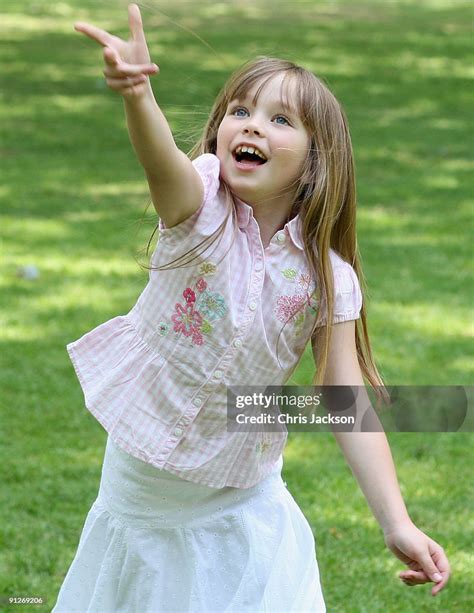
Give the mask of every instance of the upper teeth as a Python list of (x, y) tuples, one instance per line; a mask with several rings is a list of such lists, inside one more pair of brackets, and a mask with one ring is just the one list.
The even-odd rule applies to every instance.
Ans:
[(236, 150), (236, 154), (238, 154), (248, 152), (248, 153), (257, 155), (259, 157), (264, 160), (267, 160), (266, 156), (257, 148), (249, 146), (238, 146)]

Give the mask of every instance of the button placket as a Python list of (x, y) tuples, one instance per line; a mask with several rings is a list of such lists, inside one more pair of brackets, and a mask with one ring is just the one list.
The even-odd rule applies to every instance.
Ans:
[[(256, 258), (253, 268), (253, 273), (251, 279), (251, 286), (248, 298), (247, 309), (247, 313), (242, 322), (239, 331), (241, 336), (245, 336), (254, 318), (254, 314), (257, 309), (263, 286), (264, 278), (262, 271), (264, 268), (263, 253), (260, 246), (254, 235), (254, 240), (255, 252), (259, 254)], [(242, 338), (238, 337), (232, 342), (232, 346), (222, 357), (211, 378), (217, 385), (222, 380), (225, 371), (231, 362), (236, 349), (242, 347), (243, 343)], [(172, 439), (174, 437), (181, 437), (184, 432), (184, 428), (180, 426), (176, 426), (172, 432), (171, 438), (160, 455), (165, 461), (180, 442)], [(203, 405), (204, 401), (203, 397), (195, 397), (191, 402), (194, 407), (199, 408)], [(187, 413), (181, 416), (181, 425)], [(196, 413), (195, 411), (192, 417), (195, 417)]]
[(261, 241), (256, 233), (253, 233), (253, 240), (252, 242), (255, 256), (254, 258), (253, 273), (251, 279), (251, 286), (248, 298), (247, 307), (247, 314), (242, 322), (241, 329), (242, 336), (244, 337), (253, 320), (253, 315), (258, 307), (258, 301), (262, 291), (264, 280), (264, 276), (261, 271), (264, 269), (264, 253)]
[(242, 320), (239, 331), (240, 335), (239, 337), (234, 339), (226, 352), (223, 356), (219, 364), (219, 370), (216, 370), (213, 375), (213, 379), (220, 380), (231, 362), (235, 349), (239, 349), (243, 344), (242, 336), (244, 338), (253, 320), (252, 313), (255, 312), (258, 307), (258, 300), (255, 299), (261, 292), (263, 284), (263, 280), (261, 274), (254, 277), (258, 283), (257, 289), (252, 291), (249, 296), (249, 301), (247, 304), (247, 313)]

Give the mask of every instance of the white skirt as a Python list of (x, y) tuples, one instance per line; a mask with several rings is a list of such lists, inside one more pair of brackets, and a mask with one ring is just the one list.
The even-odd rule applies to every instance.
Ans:
[(313, 535), (309, 524), (281, 478), (282, 457), (275, 471), (254, 487), (247, 489), (228, 487), (217, 489), (187, 481), (135, 458), (122, 450), (108, 437), (98, 496), (87, 515), (75, 557), (62, 584), (53, 613), (93, 612), (102, 613), (193, 613), (322, 612), (326, 610), (321, 589)]

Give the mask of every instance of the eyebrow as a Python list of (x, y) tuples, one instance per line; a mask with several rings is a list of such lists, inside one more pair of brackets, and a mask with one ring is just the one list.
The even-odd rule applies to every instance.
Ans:
[[(282, 108), (283, 108), (286, 112), (295, 116), (296, 117), (298, 117), (298, 113), (297, 111), (293, 106), (286, 104), (281, 100), (277, 103)], [(243, 103), (248, 103), (249, 99), (248, 95), (243, 98), (241, 97), (237, 97), (230, 101), (230, 103), (236, 102)]]

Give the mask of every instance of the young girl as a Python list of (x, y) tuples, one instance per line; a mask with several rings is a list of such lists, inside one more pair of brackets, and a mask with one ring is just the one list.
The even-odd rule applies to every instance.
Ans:
[[(325, 611), (311, 528), (281, 478), (286, 434), (227, 431), (226, 390), (231, 385), (279, 385), (287, 382), (310, 338), (317, 366), (317, 384), (344, 385), (383, 384), (371, 357), (355, 232), (355, 187), (351, 142), (343, 110), (324, 84), (308, 71), (285, 60), (264, 57), (246, 64), (232, 76), (217, 97), (202, 137), (188, 157), (177, 148), (167, 123), (154, 98), (148, 77), (159, 70), (150, 60), (138, 6), (129, 5), (130, 41), (126, 42), (91, 25), (77, 22), (75, 28), (103, 46), (107, 85), (123, 96), (131, 141), (145, 172), (159, 220), (160, 237), (154, 254), (148, 284), (130, 312), (102, 324), (67, 347), (85, 395), (86, 406), (109, 433), (98, 496), (88, 514), (75, 558), (62, 585), (54, 611), (194, 612)], [(446, 586), (450, 571), (443, 549), (411, 522), (400, 493), (388, 444), (384, 433), (336, 433), (336, 437), (382, 529), (387, 547), (410, 568), (399, 575), (408, 586), (434, 581), (433, 596)]]

